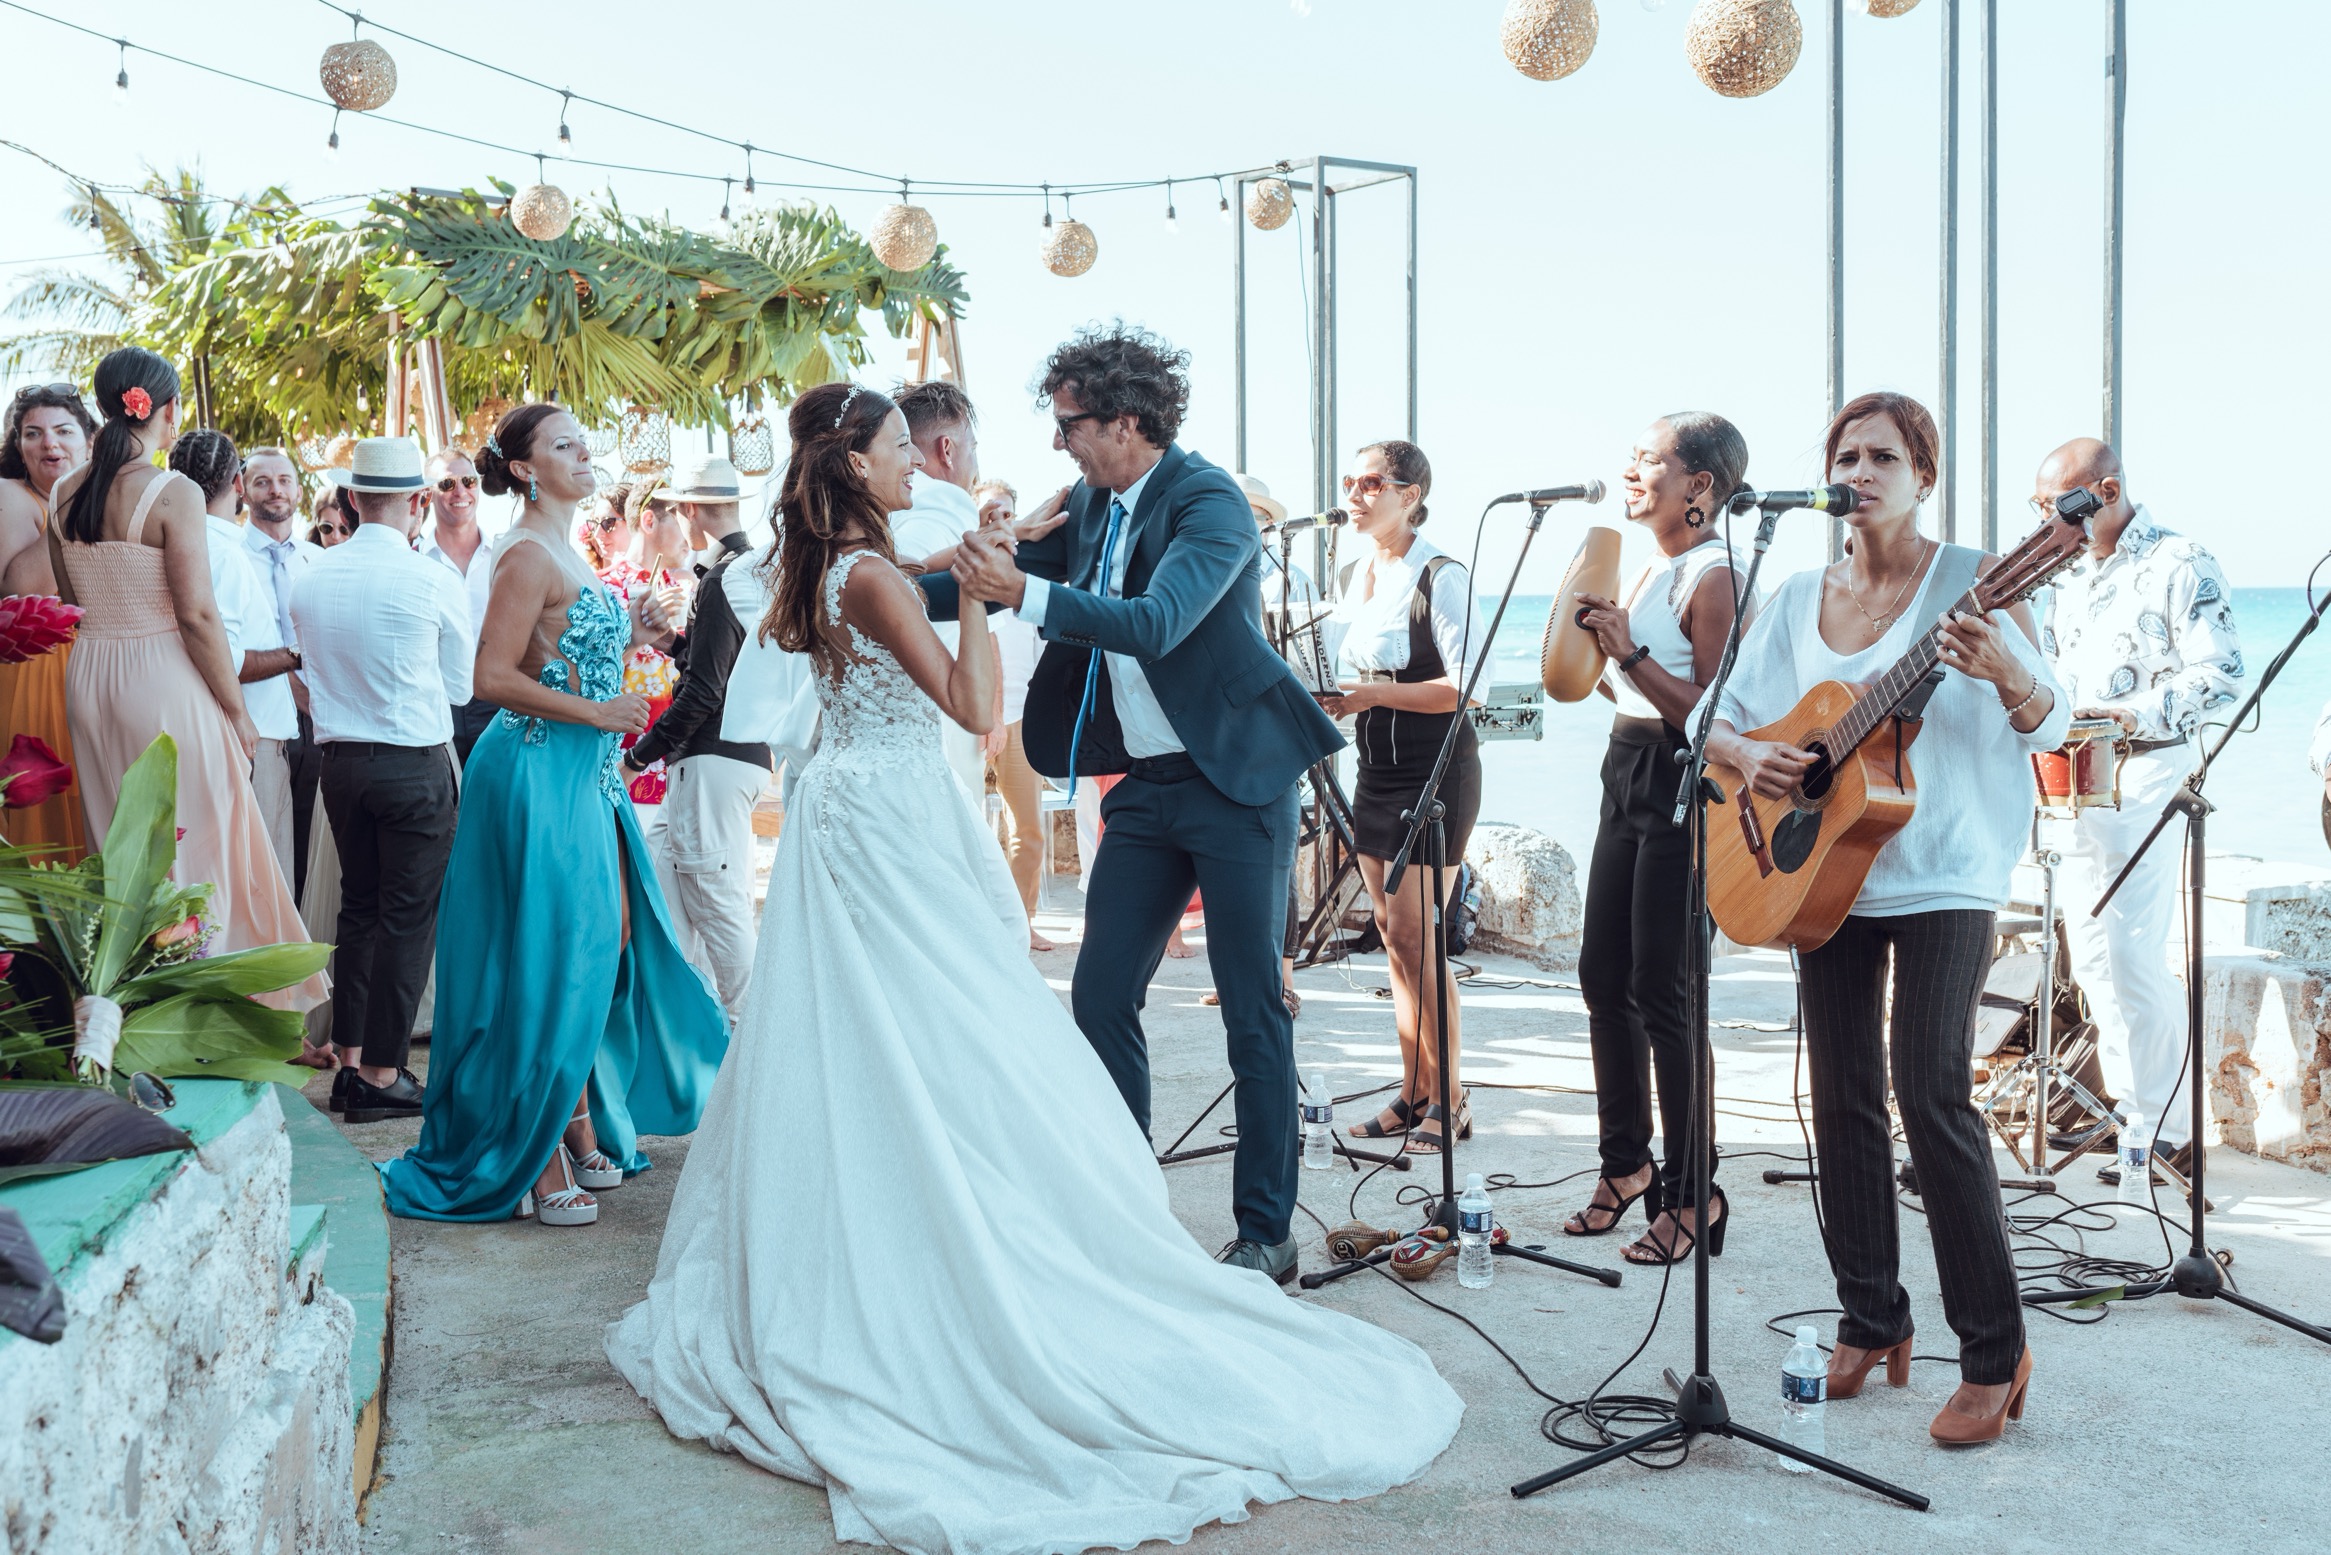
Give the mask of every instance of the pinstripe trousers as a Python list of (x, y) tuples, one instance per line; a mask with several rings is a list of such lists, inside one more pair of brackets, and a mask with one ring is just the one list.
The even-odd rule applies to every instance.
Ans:
[[(1886, 1348), (1912, 1333), (1910, 1303), (1898, 1275), (1900, 1244), (1886, 1093), (1890, 1045), (1893, 1089), (1919, 1182), (1947, 1321), (1958, 1336), (1963, 1379), (1979, 1385), (2010, 1382), (2024, 1345), (2020, 1299), (1988, 1136), (1970, 1101), (1973, 1024), (1982, 983), (1993, 959), (1995, 914), (1973, 910), (1943, 910), (1889, 917), (1849, 916), (1826, 945), (1801, 957), (1805, 1026), (1825, 1235), (1842, 1308), (1838, 1341), (1864, 1348)], [(1885, 1030), (1890, 952), (1893, 999), (1891, 1044)]]

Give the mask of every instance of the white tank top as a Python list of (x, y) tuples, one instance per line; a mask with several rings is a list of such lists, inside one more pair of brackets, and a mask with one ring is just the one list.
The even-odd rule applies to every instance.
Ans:
[[(1680, 625), (1680, 616), (1710, 570), (1727, 565), (1727, 547), (1713, 536), (1678, 556), (1655, 560), (1639, 580), (1627, 603), (1630, 633), (1636, 645), (1649, 647), (1648, 660), (1687, 682), (1693, 678), (1693, 646)], [(1611, 689), (1616, 710), (1622, 716), (1649, 719), (1661, 718), (1659, 711), (1612, 662), (1606, 665), (1602, 682)]]

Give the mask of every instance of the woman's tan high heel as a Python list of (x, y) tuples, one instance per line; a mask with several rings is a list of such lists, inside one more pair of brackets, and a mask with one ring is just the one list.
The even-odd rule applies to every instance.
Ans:
[[(2001, 1404), (1991, 1412), (1980, 1414), (1953, 1409), (1948, 1403), (1935, 1417), (1930, 1426), (1930, 1434), (1937, 1443), (1951, 1446), (1975, 1444), (1997, 1440), (2003, 1434), (2007, 1421), (2021, 1419), (2032, 1369), (2032, 1357), (2027, 1345), (2018, 1361), (2011, 1384)], [(1953, 1402), (1975, 1385), (1962, 1382)]]
[(1909, 1379), (1912, 1339), (1907, 1335), (1901, 1341), (1885, 1349), (1864, 1351), (1859, 1362), (1841, 1364), (1837, 1352), (1832, 1353), (1827, 1381), (1827, 1398), (1845, 1399), (1857, 1396), (1863, 1389), (1869, 1374), (1882, 1359), (1886, 1364), (1888, 1385), (1899, 1388), (1906, 1386)]

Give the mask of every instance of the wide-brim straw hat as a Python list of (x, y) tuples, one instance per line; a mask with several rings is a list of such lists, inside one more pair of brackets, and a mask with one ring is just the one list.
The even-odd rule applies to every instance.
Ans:
[(739, 504), (743, 499), (740, 474), (729, 459), (709, 455), (690, 466), (661, 493), (669, 501), (705, 504)]
[(1251, 506), (1264, 513), (1272, 524), (1284, 523), (1288, 515), (1286, 507), (1271, 496), (1267, 484), (1260, 479), (1249, 474), (1239, 473), (1233, 477), (1247, 497)]
[(394, 494), (410, 494), (422, 491), (426, 485), (420, 448), (410, 437), (371, 437), (356, 441), (348, 469), (332, 468), (325, 475), (332, 484), (358, 492)]

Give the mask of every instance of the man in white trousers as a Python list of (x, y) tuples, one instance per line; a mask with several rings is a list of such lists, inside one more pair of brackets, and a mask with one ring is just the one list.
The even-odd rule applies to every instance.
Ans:
[[(2032, 501), (2044, 513), (2077, 486), (2099, 498), (2087, 554), (2055, 582), (2041, 642), (2077, 715), (2112, 717), (2128, 739), (2117, 809), (2089, 808), (2073, 822), (2059, 884), (2074, 969), (2098, 1026), (2101, 1077), (2117, 1105), (2139, 1111), (2157, 1153), (2180, 1172), (2189, 1169), (2191, 1136), (2184, 990), (2169, 966), (2183, 856), (2175, 827), (2157, 842), (2100, 918), (2090, 912), (2195, 764), (2205, 716), (2237, 703), (2243, 668), (2227, 586), (2215, 559), (2194, 541), (2161, 527), (2127, 497), (2121, 463), (2111, 446), (2085, 437), (2062, 445), (2040, 468)], [(2101, 1180), (2118, 1182), (2117, 1165), (2106, 1165)]]
[(672, 704), (625, 757), (626, 780), (660, 759), (667, 763), (668, 783), (653, 854), (684, 954), (709, 975), (733, 1023), (741, 1014), (755, 951), (753, 810), (772, 773), (769, 747), (721, 738), (727, 682), (748, 628), (736, 613), (722, 579), (731, 565), (747, 565), (739, 473), (727, 459), (707, 458), (686, 471), (664, 495), (675, 503), (691, 549), (710, 558), (694, 563), (697, 586), (687, 628), (671, 650), (679, 671)]

